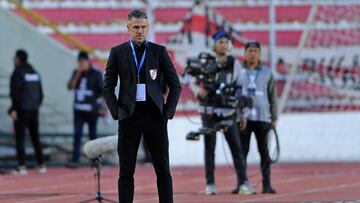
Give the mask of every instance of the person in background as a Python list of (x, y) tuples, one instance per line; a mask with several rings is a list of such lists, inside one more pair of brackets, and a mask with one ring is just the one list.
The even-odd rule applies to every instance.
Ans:
[(89, 139), (92, 140), (97, 138), (97, 122), (101, 108), (101, 100), (103, 84), (103, 77), (102, 73), (94, 68), (89, 59), (88, 53), (84, 51), (80, 51), (78, 57), (78, 67), (74, 70), (70, 80), (67, 85), (69, 90), (74, 90), (74, 102), (73, 106), (74, 114), (74, 134), (73, 147), (72, 158), (65, 166), (69, 168), (77, 168), (79, 164), (80, 154), (81, 138), (83, 134), (83, 128), (85, 123), (88, 124), (89, 132)]
[(289, 73), (289, 69), (288, 64), (285, 63), (283, 59), (284, 58), (279, 58), (276, 65), (276, 72), (279, 74), (284, 77)]
[[(216, 83), (236, 86), (239, 90), (234, 93), (241, 92), (239, 86), (242, 80), (240, 76), (241, 65), (233, 56), (228, 53), (231, 48), (231, 43), (229, 35), (222, 31), (217, 31), (212, 37), (214, 41), (214, 45), (213, 49), (216, 61), (221, 64), (221, 70), (216, 73), (217, 82)], [(240, 130), (237, 124), (238, 115), (234, 113), (232, 124), (224, 129), (224, 135), (231, 151), (234, 166), (237, 177), (237, 184), (235, 188), (232, 192), (234, 194), (242, 194), (246, 195), (255, 194), (256, 192), (248, 180), (246, 172), (245, 160), (243, 156), (242, 147), (238, 135)], [(205, 127), (212, 129), (221, 121), (222, 117), (217, 115), (220, 111), (223, 115), (230, 114), (236, 110), (219, 106), (217, 102), (217, 97), (216, 90), (204, 88), (199, 80), (199, 84), (193, 83), (189, 87), (199, 100), (202, 125)], [(205, 172), (206, 182), (205, 195), (213, 195), (217, 194), (217, 190), (215, 182), (215, 159), (216, 135), (216, 131), (214, 131), (204, 136), (205, 151)]]
[(41, 82), (41, 78), (39, 74), (28, 61), (28, 53), (24, 50), (20, 49), (15, 52), (14, 62), (15, 68), (11, 76), (10, 83), (10, 96), (12, 104), (8, 112), (13, 120), (15, 129), (16, 151), (17, 152), (18, 166), (16, 170), (16, 175), (27, 175), (27, 169), (25, 163), (26, 154), (25, 153), (25, 140), (26, 130), (28, 130), (34, 149), (37, 163), (36, 170), (39, 173), (43, 174), (47, 172), (47, 169), (44, 163), (41, 143), (39, 136), (39, 109), (43, 99), (43, 92)]
[(270, 129), (276, 127), (277, 115), (277, 98), (275, 86), (275, 80), (271, 71), (271, 69), (262, 64), (260, 60), (261, 48), (259, 43), (255, 41), (246, 43), (245, 48), (245, 60), (243, 64), (244, 71), (243, 76), (242, 92), (245, 95), (253, 98), (253, 106), (248, 112), (247, 123), (244, 125), (245, 129), (239, 133), (240, 136), (245, 158), (246, 160), (249, 150), (251, 134), (254, 131), (257, 142), (258, 150), (260, 152), (263, 189), (261, 193), (277, 193), (272, 187), (270, 177), (271, 173), (270, 169), (271, 161), (269, 154), (268, 143), (268, 133)]

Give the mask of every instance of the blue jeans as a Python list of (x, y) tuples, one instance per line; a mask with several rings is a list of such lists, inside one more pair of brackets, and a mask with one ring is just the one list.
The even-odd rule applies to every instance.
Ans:
[(88, 124), (89, 134), (89, 139), (91, 140), (96, 139), (97, 135), (96, 128), (97, 123), (98, 115), (97, 113), (90, 112), (74, 111), (74, 135), (73, 150), (73, 154), (72, 161), (75, 162), (79, 162), (80, 154), (81, 139), (83, 134), (83, 127), (86, 122)]

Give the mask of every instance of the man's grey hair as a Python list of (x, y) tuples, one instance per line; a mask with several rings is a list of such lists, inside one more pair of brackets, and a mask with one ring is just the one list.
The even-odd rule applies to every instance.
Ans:
[(147, 19), (147, 14), (144, 12), (140, 10), (136, 9), (132, 11), (128, 14), (128, 19), (130, 22), (132, 18), (140, 18)]

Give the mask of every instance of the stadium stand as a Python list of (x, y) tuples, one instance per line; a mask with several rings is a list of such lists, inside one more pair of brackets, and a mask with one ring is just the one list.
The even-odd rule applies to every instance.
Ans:
[[(67, 7), (60, 7), (60, 2), (56, 8), (35, 8), (32, 10), (57, 25), (66, 25), (71, 23), (77, 27), (88, 26), (100, 24), (110, 26), (115, 23), (119, 26), (123, 26), (126, 21), (127, 14), (131, 9), (136, 8), (136, 4), (131, 8), (126, 8), (110, 7), (110, 3), (107, 8), (97, 7), (97, 1), (93, 1), (93, 5), (89, 3), (87, 7), (83, 6), (76, 7), (77, 3), (75, 0), (72, 6), (69, 2)], [(277, 19), (278, 23), (290, 23), (287, 28), (278, 32), (279, 38), (278, 45), (287, 46), (296, 46), (299, 41), (301, 33), (301, 29), (294, 30), (291, 24), (304, 23), (308, 15), (310, 9), (310, 5), (285, 5), (277, 7)], [(268, 22), (268, 11), (266, 6), (214, 6), (215, 10), (228, 21), (234, 24), (234, 26), (247, 24)], [(351, 20), (351, 15), (360, 10), (360, 6), (340, 6), (323, 6), (319, 7), (319, 13), (316, 19), (321, 20), (325, 19), (329, 22), (343, 20)], [(186, 15), (191, 9), (191, 7), (185, 7), (181, 8), (175, 7), (157, 7), (154, 12), (155, 19), (157, 24), (164, 24), (163, 26), (180, 22), (185, 19)], [(246, 26), (248, 31), (243, 33), (247, 38), (254, 39), (266, 44), (268, 43), (268, 33), (264, 30), (258, 30), (256, 27), (251, 30), (251, 26)], [(170, 32), (164, 33), (160, 31), (156, 31), (156, 41), (163, 43), (167, 40), (169, 35), (173, 33), (179, 32), (178, 26)], [(325, 30), (319, 33), (313, 34), (315, 39), (319, 34), (321, 38), (332, 40), (331, 33), (334, 32)], [(104, 36), (102, 34), (88, 33), (95, 36), (89, 41), (96, 41)], [(24, 1), (31, 7), (35, 7), (37, 1)], [(41, 1), (47, 6), (47, 1), (54, 2), (50, 0)], [(344, 39), (339, 42), (349, 43)], [(341, 15), (331, 15), (335, 12)], [(357, 33), (356, 29), (349, 31)], [(14, 12), (19, 13), (15, 8)], [(125, 33), (117, 32), (120, 35)], [(139, 8), (144, 8), (144, 6), (139, 6)], [(103, 1), (104, 4), (108, 1)], [(126, 30), (121, 31), (126, 33)], [(107, 32), (105, 28), (104, 32)], [(92, 38), (87, 36), (86, 38)]]
[[(106, 58), (110, 47), (128, 39), (126, 28), (127, 14), (130, 10), (135, 8), (146, 9), (146, 4), (141, 1), (87, 0), (24, 0), (23, 5), (49, 20), (59, 27), (61, 31), (72, 36), (94, 49), (100, 55)], [(336, 106), (337, 101), (344, 97), (339, 91), (335, 91), (334, 88), (343, 88), (353, 90), (359, 88), (359, 65), (341, 64), (338, 68), (327, 58), (322, 61), (320, 52), (312, 57), (316, 63), (313, 68), (306, 67), (304, 60), (297, 66), (301, 68), (296, 72), (303, 76), (295, 81), (289, 94), (289, 104), (286, 111), (298, 109), (311, 111), (315, 109), (306, 106), (306, 102), (299, 102), (301, 97), (303, 101), (316, 100), (324, 110)], [(310, 48), (327, 48), (337, 46), (360, 46), (359, 16), (360, 5), (354, 1), (347, 0), (336, 4), (329, 2), (322, 2), (316, 10), (314, 22), (310, 25), (313, 27), (306, 40), (305, 47)], [(256, 40), (267, 46), (269, 42), (269, 14), (266, 1), (262, 0), (250, 1), (209, 1), (208, 5), (225, 21), (231, 24), (232, 28), (245, 40)], [(313, 1), (307, 0), (300, 1), (296, 0), (280, 0), (276, 9), (277, 33), (277, 46), (285, 53), (289, 50), (294, 50), (298, 45), (306, 27), (310, 11), (313, 5)], [(191, 32), (203, 32), (201, 26), (181, 25), (185, 20), (191, 18), (189, 14), (194, 10), (193, 1), (163, 1), (155, 4), (154, 13), (155, 24), (153, 28), (155, 32), (155, 41), (164, 44), (173, 40), (175, 35)], [(67, 45), (70, 49), (74, 49), (74, 45), (63, 40), (61, 36), (46, 28), (29, 17), (25, 17), (12, 4), (6, 6), (17, 14), (24, 17), (42, 32)], [(356, 106), (357, 96), (353, 95), (348, 101), (350, 106)], [(196, 22), (205, 23), (203, 16), (193, 16)], [(184, 65), (184, 61), (179, 61), (177, 67), (179, 73), (181, 73)], [(183, 95), (185, 101), (194, 99), (185, 91)], [(304, 106), (302, 108), (292, 107), (291, 103)], [(234, 43), (237, 48), (241, 48), (241, 41)], [(284, 83), (279, 82), (278, 87), (281, 92)], [(341, 57), (336, 55), (334, 60), (339, 61)], [(290, 57), (284, 56), (285, 60), (292, 61)], [(176, 58), (177, 54), (175, 50), (172, 57)]]

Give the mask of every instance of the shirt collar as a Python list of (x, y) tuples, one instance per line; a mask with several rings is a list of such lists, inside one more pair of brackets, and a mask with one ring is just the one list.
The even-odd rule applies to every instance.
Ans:
[[(255, 68), (255, 70), (257, 70), (261, 69), (262, 66), (262, 62), (260, 60), (258, 64)], [(246, 63), (246, 60), (245, 62), (244, 60), (243, 65), (246, 69), (250, 69), (249, 68)]]
[(147, 41), (144, 41), (142, 44), (138, 45), (132, 40), (131, 41), (135, 49), (142, 49), (146, 47), (147, 47), (148, 44)]

